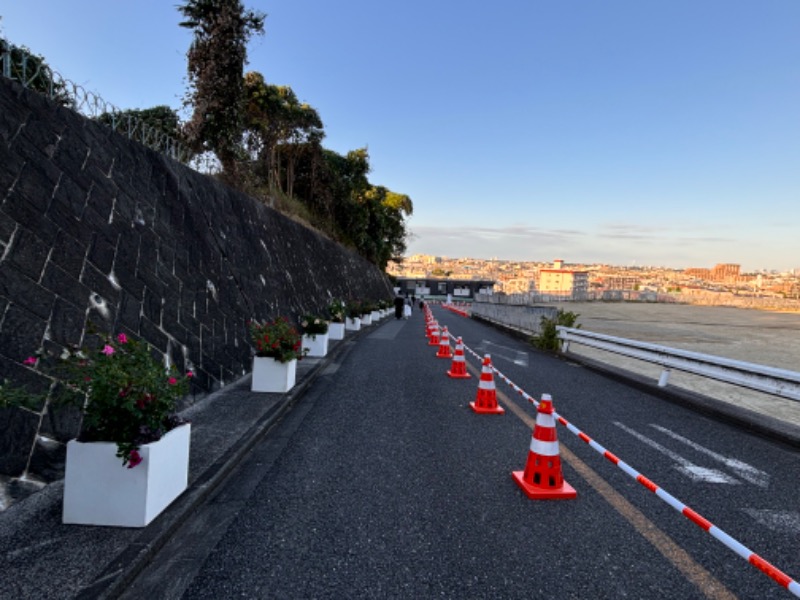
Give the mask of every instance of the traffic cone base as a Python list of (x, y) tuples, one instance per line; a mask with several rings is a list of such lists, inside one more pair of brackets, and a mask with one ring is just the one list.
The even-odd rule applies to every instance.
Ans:
[[(464, 367), (463, 368), (464, 363), (456, 363), (453, 365), (451, 365), (451, 370), (447, 371), (447, 375), (452, 378), (457, 378), (468, 379), (472, 376), (466, 371)], [(462, 366), (460, 369), (454, 365), (461, 364)], [(459, 370), (462, 371), (464, 372), (459, 372)]]
[(480, 414), (502, 414), (506, 411), (498, 405), (491, 363), (490, 355), (486, 354), (483, 360), (482, 369), (475, 401), (470, 404), (474, 412)]
[(467, 379), (472, 376), (466, 371), (466, 363), (463, 348), (463, 342), (461, 337), (457, 337), (456, 344), (450, 370), (447, 371), (447, 375), (452, 378), (458, 378)]
[(482, 414), (504, 414), (505, 410), (495, 402), (493, 406), (486, 406), (482, 405), (477, 401), (470, 403), (470, 406), (475, 413)]
[[(525, 471), (513, 471), (512, 476), (516, 482), (529, 499), (573, 499), (577, 497), (577, 493), (575, 489), (566, 482), (562, 480), (561, 485), (557, 487), (547, 487), (528, 483), (524, 478)], [(549, 480), (553, 480), (550, 476)]]
[(449, 342), (449, 333), (446, 325), (442, 330), (441, 334), (440, 339), (439, 347), (436, 356), (438, 358), (452, 358), (452, 354), (451, 349)]
[(537, 415), (527, 459), (524, 471), (512, 471), (512, 477), (529, 499), (573, 499), (577, 497), (577, 491), (564, 481), (561, 467), (560, 450), (557, 438), (556, 426), (551, 398), (548, 394), (544, 394), (537, 410)]

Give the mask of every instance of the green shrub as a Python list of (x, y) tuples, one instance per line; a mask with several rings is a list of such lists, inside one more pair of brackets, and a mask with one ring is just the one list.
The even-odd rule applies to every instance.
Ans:
[(558, 309), (556, 317), (552, 319), (546, 317), (542, 317), (541, 322), (541, 330), (540, 334), (531, 338), (531, 343), (537, 348), (544, 350), (556, 352), (560, 352), (560, 342), (558, 336), (557, 326), (560, 326), (580, 328), (580, 324), (575, 325), (579, 314), (561, 309)]

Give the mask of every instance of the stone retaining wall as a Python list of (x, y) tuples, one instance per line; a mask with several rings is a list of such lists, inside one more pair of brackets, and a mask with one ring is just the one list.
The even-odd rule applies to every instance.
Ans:
[[(380, 270), (351, 251), (258, 202), (75, 113), (0, 76), (0, 378), (46, 390), (48, 382), (21, 362), (41, 347), (54, 353), (67, 344), (82, 344), (90, 322), (105, 334), (123, 332), (148, 342), (181, 369), (191, 367), (196, 371), (194, 395), (205, 394), (250, 372), (252, 355), (246, 324), (248, 320), (322, 312), (332, 298), (377, 300), (393, 298), (391, 285)], [(63, 475), (64, 442), (78, 434), (80, 415), (42, 408), (38, 411), (0, 408), (0, 476), (52, 482)]]

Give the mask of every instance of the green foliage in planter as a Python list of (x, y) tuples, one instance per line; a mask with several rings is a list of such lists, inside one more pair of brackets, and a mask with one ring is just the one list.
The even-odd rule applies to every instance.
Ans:
[(260, 357), (272, 357), (283, 363), (296, 359), (302, 359), (306, 352), (302, 347), (302, 335), (292, 323), (285, 317), (279, 317), (272, 321), (262, 322), (251, 320), (249, 326), (251, 337), (256, 350), (256, 355)]
[(346, 306), (346, 313), (348, 318), (353, 319), (357, 319), (361, 317), (362, 311), (362, 304), (359, 300), (354, 300), (348, 302)]
[(305, 315), (300, 318), (300, 326), (303, 333), (307, 335), (311, 335), (324, 334), (328, 332), (328, 322), (324, 319), (316, 315)]
[(331, 321), (337, 323), (343, 323), (348, 315), (347, 312), (347, 305), (341, 300), (335, 299), (331, 301), (328, 307), (328, 313)]
[[(99, 349), (66, 348), (52, 366), (48, 365), (50, 358), (41, 351), (25, 360), (24, 364), (39, 371), (56, 383), (50, 401), (53, 406), (74, 405), (83, 411), (83, 422), (78, 440), (84, 442), (113, 442), (117, 444), (117, 454), (130, 469), (142, 461), (138, 451), (141, 445), (159, 440), (168, 432), (183, 423), (175, 413), (177, 400), (188, 393), (191, 370), (182, 376), (174, 366), (166, 368), (163, 363), (155, 358), (148, 344), (128, 338), (123, 332), (115, 338), (105, 338)], [(30, 406), (32, 401), (24, 399), (25, 393), (12, 393), (4, 386), (2, 405)]]

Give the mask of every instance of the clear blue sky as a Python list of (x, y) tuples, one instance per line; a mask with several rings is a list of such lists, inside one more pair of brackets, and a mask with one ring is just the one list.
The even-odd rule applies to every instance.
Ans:
[[(740, 263), (745, 270), (800, 268), (800, 0), (494, 0), (408, 0), (399, 4), (372, 0), (245, 0), (245, 5), (267, 13), (266, 34), (249, 43), (249, 69), (260, 71), (270, 83), (290, 85), (299, 98), (317, 108), (325, 125), (327, 147), (340, 153), (366, 146), (371, 156), (371, 182), (411, 196), (414, 204), (409, 252), (536, 261), (561, 258), (568, 262), (705, 267), (721, 262)], [(185, 89), (189, 32), (179, 27), (178, 0), (0, 0), (0, 31), (14, 43), (28, 46), (64, 75), (124, 109), (167, 104), (177, 108)]]

